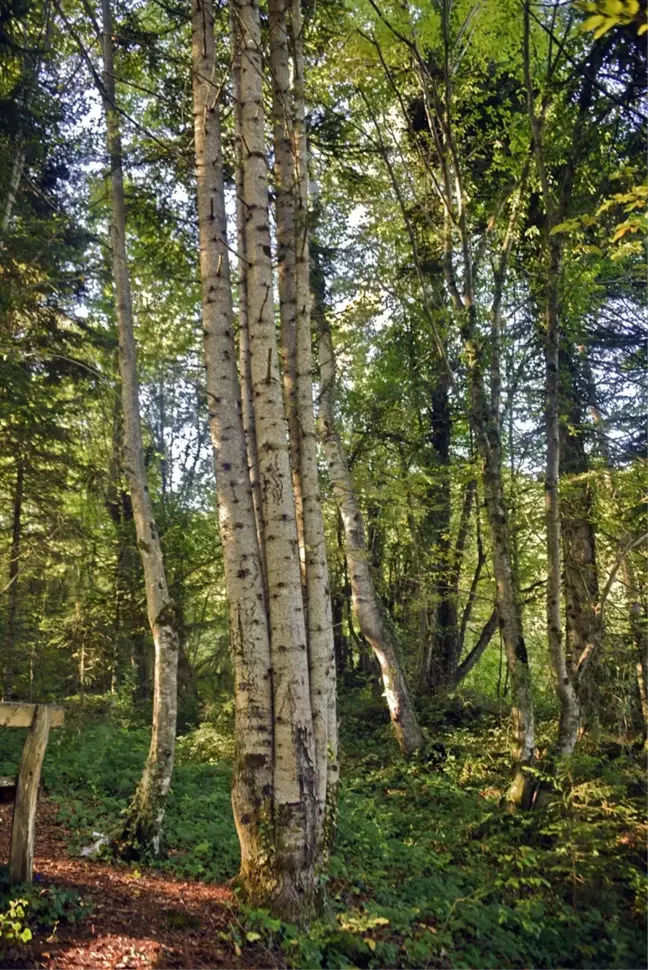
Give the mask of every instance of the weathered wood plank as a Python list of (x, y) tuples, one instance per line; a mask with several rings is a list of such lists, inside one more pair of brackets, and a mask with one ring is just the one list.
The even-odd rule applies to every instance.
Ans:
[[(37, 706), (44, 706), (31, 703), (22, 703), (0, 702), (0, 727), (14, 727), (18, 728), (31, 727)], [(62, 727), (64, 720), (64, 708), (53, 705), (47, 705), (51, 712), (51, 728), (57, 728)]]
[(14, 808), (9, 865), (9, 877), (11, 883), (31, 882), (33, 877), (33, 863), (35, 840), (35, 818), (42, 763), (47, 745), (53, 715), (52, 708), (48, 705), (37, 705), (33, 717), (30, 731), (25, 742), (18, 779)]

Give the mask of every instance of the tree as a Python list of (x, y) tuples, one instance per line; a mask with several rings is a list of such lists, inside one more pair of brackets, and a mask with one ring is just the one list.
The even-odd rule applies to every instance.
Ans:
[[(288, 441), (286, 437), (274, 324), (260, 60), (260, 26), (257, 6), (248, 3), (231, 5), (232, 40), (237, 59), (236, 93), (239, 97), (239, 157), (244, 223), (238, 231), (245, 244), (244, 318), (248, 328), (241, 346), (241, 382), (251, 381), (247, 430), (240, 415), (241, 394), (235, 364), (218, 98), (212, 94), (214, 70), (213, 8), (203, 0), (193, 6), (194, 107), (205, 343), (212, 438), (215, 453), (220, 521), (230, 605), (230, 629), (236, 672), (237, 712), (237, 769), (234, 790), (234, 804), (242, 850), (241, 883), (249, 897), (291, 917), (301, 917), (313, 907), (316, 895), (315, 874), (321, 862), (323, 828), (333, 791), (329, 782), (330, 659), (318, 647), (317, 636), (331, 643), (330, 613), (326, 613), (325, 567), (318, 577), (313, 568), (321, 563), (323, 547), (308, 553), (306, 564), (312, 575), (305, 588), (315, 628), (306, 625)], [(255, 514), (246, 438), (253, 418), (261, 489), (261, 516)], [(316, 511), (320, 502), (316, 492), (307, 498)], [(313, 720), (324, 730), (315, 744)], [(257, 529), (262, 522), (263, 563)]]
[(173, 770), (177, 714), (178, 633), (173, 604), (169, 595), (159, 535), (152, 508), (144, 461), (132, 305), (126, 246), (126, 216), (124, 194), (121, 139), (117, 104), (113, 54), (113, 30), (110, 0), (103, 0), (103, 77), (101, 90), (106, 118), (108, 150), (111, 168), (112, 215), (111, 226), (112, 259), (119, 335), (119, 358), (124, 426), (125, 469), (130, 488), (137, 539), (143, 565), (148, 616), (155, 647), (155, 661), (152, 738), (149, 753), (138, 789), (130, 806), (123, 838), (128, 851), (147, 848), (155, 855), (160, 855), (164, 810)]

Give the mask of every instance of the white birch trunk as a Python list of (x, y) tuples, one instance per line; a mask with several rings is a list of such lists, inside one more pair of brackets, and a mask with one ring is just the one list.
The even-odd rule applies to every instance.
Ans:
[(102, 0), (103, 24), (103, 95), (111, 170), (112, 208), (111, 236), (113, 269), (119, 337), (119, 360), (122, 388), (125, 470), (131, 494), (137, 539), (144, 570), (147, 611), (155, 647), (153, 722), (151, 745), (140, 784), (129, 810), (124, 840), (134, 842), (133, 849), (144, 845), (156, 856), (161, 850), (161, 831), (166, 799), (172, 776), (176, 734), (178, 640), (174, 607), (169, 595), (160, 543), (147, 483), (141, 429), (130, 279), (126, 253), (126, 223), (119, 116), (116, 108), (113, 57), (113, 33), (110, 0)]
[(265, 606), (264, 583), (242, 417), (234, 338), (219, 113), (214, 65), (214, 20), (212, 0), (192, 0), (192, 50), (194, 121), (202, 294), (202, 315), (210, 430), (214, 453), (220, 532), (222, 541), (230, 624), (230, 637), (235, 673), (236, 718), (236, 760), (233, 793), (233, 808), (241, 849), (241, 882), (251, 896), (265, 894), (270, 877), (267, 835), (263, 829), (269, 825), (272, 812), (272, 701), (270, 647)]
[(264, 517), (264, 530), (273, 677), (274, 723), (274, 858), (277, 884), (272, 903), (275, 910), (293, 918), (313, 904), (316, 849), (316, 780), (306, 632), (303, 607), (295, 509), (275, 331), (264, 126), (260, 26), (258, 0), (233, 0), (233, 10), (242, 34), (241, 85), (244, 202), (246, 210), (246, 255), (248, 262), (248, 313), (252, 380)]
[(238, 256), (239, 340), (239, 373), (241, 389), (242, 414), (249, 474), (252, 491), (259, 546), (265, 583), (265, 566), (263, 528), (263, 513), (252, 387), (248, 318), (248, 290), (245, 230), (246, 214), (243, 196), (243, 170), (242, 113), (240, 88), (242, 37), (238, 20), (230, 7), (230, 17), (232, 52), (232, 87), (235, 157), (237, 245)]
[(306, 566), (300, 457), (301, 431), (299, 424), (297, 396), (297, 337), (295, 213), (298, 191), (296, 165), (294, 108), (289, 47), (286, 0), (269, 0), (270, 60), (272, 79), (272, 108), (274, 155), (274, 177), (278, 282), (280, 321), (280, 345), (284, 402), (289, 432), (292, 477), (295, 500), (302, 580), (305, 586)]
[[(284, 364), (284, 393), (289, 425), (298, 526), (301, 520), (300, 553), (305, 592), (311, 703), (314, 730), (317, 791), (318, 845), (330, 841), (338, 782), (336, 686), (333, 633), (323, 517), (321, 508), (313, 400), (309, 262), (307, 217), (308, 203), (307, 154), (305, 119), (301, 11), (298, 4), (292, 5), (292, 37), (289, 45), (287, 0), (270, 0), (271, 60), (273, 79), (273, 106), (280, 307)], [(290, 80), (290, 47), (293, 54), (293, 87)]]
[(294, 107), (297, 201), (295, 217), (296, 243), (296, 369), (298, 421), (301, 434), (300, 464), (307, 584), (307, 613), (311, 683), (311, 695), (319, 785), (318, 803), (322, 812), (323, 834), (327, 844), (331, 840), (339, 778), (336, 668), (328, 567), (319, 481), (317, 442), (313, 397), (312, 329), (308, 208), (308, 155), (305, 108), (304, 30), (300, 0), (293, 0), (291, 21), (294, 64)]

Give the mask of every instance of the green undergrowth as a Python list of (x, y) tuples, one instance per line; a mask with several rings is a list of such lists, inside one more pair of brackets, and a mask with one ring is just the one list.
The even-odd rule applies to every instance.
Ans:
[(11, 885), (9, 881), (8, 866), (0, 866), (0, 954), (30, 941), (34, 932), (55, 932), (60, 924), (67, 925), (74, 923), (86, 917), (91, 911), (90, 903), (82, 898), (76, 891), (50, 885), (44, 885), (38, 873), (33, 884)]
[[(71, 851), (76, 853), (98, 841), (94, 833), (110, 837), (118, 832), (130, 798), (140, 778), (149, 745), (150, 733), (146, 728), (121, 728), (109, 722), (99, 722), (83, 728), (77, 725), (51, 735), (43, 767), (43, 785), (48, 794), (59, 806), (58, 818), (72, 833)], [(183, 877), (220, 882), (235, 874), (238, 862), (238, 845), (230, 803), (231, 769), (229, 763), (210, 763), (195, 758), (185, 739), (180, 739), (173, 781), (165, 817), (165, 836), (169, 857), (153, 864)], [(23, 731), (0, 732), (0, 774), (13, 774), (19, 760)], [(206, 757), (204, 742), (200, 750)]]
[[(259, 965), (302, 967), (533, 967), (632, 968), (645, 966), (645, 759), (620, 745), (589, 749), (587, 743), (558, 778), (556, 796), (545, 810), (511, 817), (499, 806), (509, 770), (506, 720), (461, 703), (427, 716), (430, 745), (409, 764), (398, 757), (379, 698), (358, 694), (342, 703), (342, 768), (337, 840), (326, 881), (327, 913), (304, 931), (243, 906), (234, 909), (226, 936), (239, 951), (252, 945)], [(52, 738), (44, 767), (44, 782), (72, 836), (71, 853), (93, 841), (92, 833), (113, 831), (139, 776), (148, 745), (148, 731), (99, 721), (81, 729), (74, 725)], [(221, 731), (205, 725), (182, 738), (166, 818), (167, 860), (157, 864), (177, 875), (221, 882), (237, 872), (238, 846), (231, 813), (229, 747)], [(0, 774), (9, 774), (19, 746), (17, 730), (0, 735)]]

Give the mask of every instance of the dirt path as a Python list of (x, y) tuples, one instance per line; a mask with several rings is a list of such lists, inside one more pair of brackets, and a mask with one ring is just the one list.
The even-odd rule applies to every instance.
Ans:
[[(63, 826), (56, 822), (56, 806), (42, 797), (37, 815), (35, 873), (37, 882), (45, 891), (50, 883), (76, 891), (92, 905), (90, 915), (76, 924), (64, 925), (33, 939), (31, 943), (0, 955), (0, 968), (47, 968), (53, 970), (117, 970), (149, 968), (240, 968), (264, 965), (262, 953), (237, 956), (231, 943), (221, 940), (219, 933), (226, 930), (233, 917), (225, 905), (233, 897), (228, 887), (176, 880), (158, 872), (142, 869), (139, 874), (133, 868), (83, 860), (67, 855), (67, 835)], [(12, 806), (0, 805), (0, 862), (7, 860)]]

